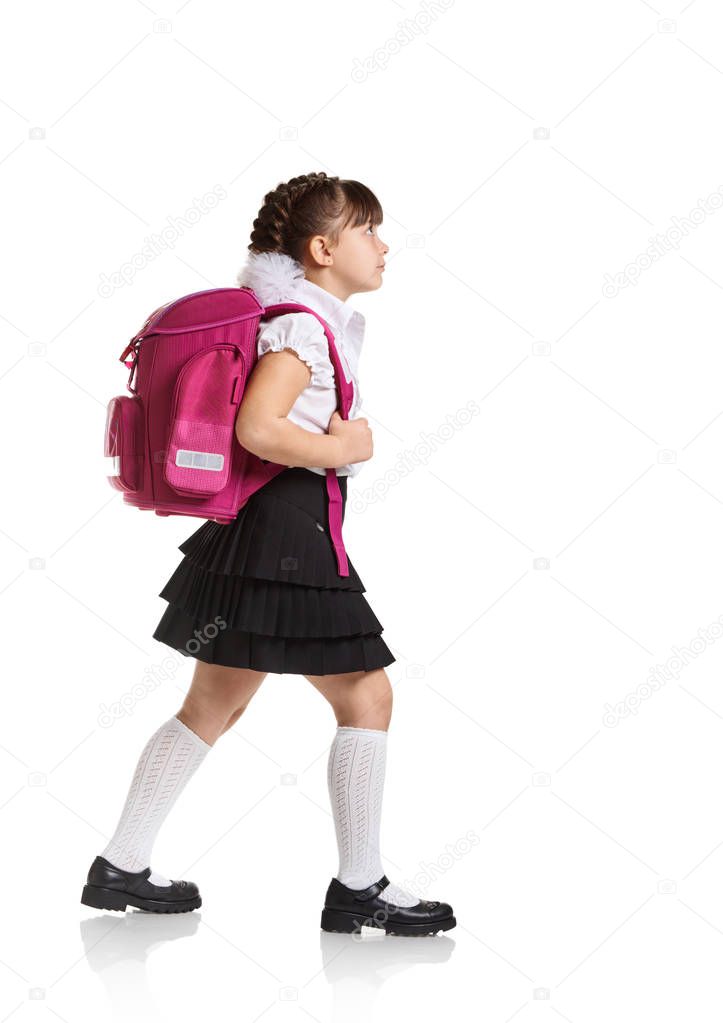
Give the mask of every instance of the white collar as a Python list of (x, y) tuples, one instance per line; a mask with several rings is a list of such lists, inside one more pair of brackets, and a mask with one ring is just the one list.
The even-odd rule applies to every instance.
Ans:
[(305, 278), (303, 265), (287, 254), (275, 252), (256, 253), (249, 250), (246, 263), (237, 275), (238, 286), (251, 288), (264, 307), (283, 302), (297, 302), (308, 306), (318, 312), (329, 324), (334, 334), (350, 352), (356, 367), (365, 333), (365, 316), (340, 299), (311, 281)]

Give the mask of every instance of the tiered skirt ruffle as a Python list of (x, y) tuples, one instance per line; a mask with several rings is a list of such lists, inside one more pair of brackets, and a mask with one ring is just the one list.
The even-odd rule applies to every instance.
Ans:
[[(276, 673), (323, 675), (380, 668), (396, 660), (381, 635), (383, 628), (364, 595), (365, 587), (349, 557), (349, 576), (340, 576), (329, 534), (325, 477), (297, 467), (285, 470), (254, 494), (229, 525), (206, 521), (178, 547), (184, 557), (158, 595), (169, 603), (152, 637), (191, 657), (210, 663)], [(346, 503), (346, 478), (340, 477), (343, 515)]]

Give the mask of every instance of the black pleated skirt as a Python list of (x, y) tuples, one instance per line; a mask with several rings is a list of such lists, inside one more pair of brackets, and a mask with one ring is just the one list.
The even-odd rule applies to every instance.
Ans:
[[(181, 653), (209, 663), (269, 672), (322, 675), (376, 669), (396, 660), (381, 635), (383, 628), (365, 597), (365, 586), (348, 556), (349, 576), (340, 576), (329, 530), (326, 477), (301, 467), (288, 467), (250, 497), (233, 522), (226, 525), (207, 520), (177, 548), (185, 555), (159, 594), (168, 604), (152, 636)], [(339, 476), (343, 521), (346, 506), (347, 476)]]

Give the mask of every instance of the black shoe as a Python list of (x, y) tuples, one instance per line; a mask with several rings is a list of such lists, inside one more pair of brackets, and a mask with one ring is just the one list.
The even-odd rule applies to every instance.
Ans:
[(152, 871), (150, 866), (139, 872), (129, 872), (116, 867), (99, 854), (94, 860), (89, 870), (86, 884), (83, 889), (80, 903), (99, 909), (125, 911), (128, 905), (151, 912), (172, 913), (187, 912), (200, 907), (202, 903), (197, 884), (184, 880), (173, 880), (171, 885), (156, 885), (147, 880)]
[(431, 934), (456, 927), (456, 921), (450, 904), (437, 901), (420, 900), (416, 905), (409, 907), (399, 907), (378, 897), (380, 892), (390, 884), (389, 879), (384, 875), (376, 882), (362, 891), (349, 888), (333, 877), (326, 892), (325, 905), (321, 915), (321, 930), (348, 933), (359, 933), (362, 925), (380, 928), (389, 934), (406, 935), (418, 935)]

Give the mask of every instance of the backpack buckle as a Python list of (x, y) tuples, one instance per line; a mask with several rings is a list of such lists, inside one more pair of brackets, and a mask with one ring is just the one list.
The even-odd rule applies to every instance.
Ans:
[[(119, 359), (130, 371), (127, 385), (127, 389), (133, 394), (137, 393), (135, 388), (132, 385), (138, 358), (138, 350), (142, 339), (134, 337), (128, 344), (119, 358)], [(128, 359), (127, 356), (132, 354), (132, 358)]]
[[(127, 368), (131, 368), (137, 357), (137, 350), (140, 343), (140, 338), (134, 337), (125, 348), (119, 358), (119, 361), (123, 362)], [(127, 357), (133, 351), (133, 360), (128, 362)]]

